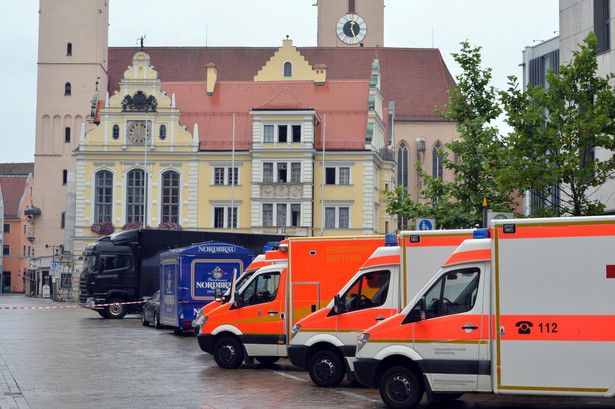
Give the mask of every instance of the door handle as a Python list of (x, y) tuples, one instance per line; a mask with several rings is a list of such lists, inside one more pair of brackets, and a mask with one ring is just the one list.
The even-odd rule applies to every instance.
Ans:
[(382, 315), (381, 315), (376, 318), (374, 319), (377, 321), (381, 321), (385, 319), (386, 318)]
[(479, 328), (478, 326), (473, 325), (469, 323), (468, 323), (461, 327), (461, 329), (462, 329), (466, 331), (466, 332), (470, 332)]
[(277, 311), (272, 310), (268, 311), (268, 313), (270, 316), (274, 316), (274, 315), (278, 314), (278, 311)]

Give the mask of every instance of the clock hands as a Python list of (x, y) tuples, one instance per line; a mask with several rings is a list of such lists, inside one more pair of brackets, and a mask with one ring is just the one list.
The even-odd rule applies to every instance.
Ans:
[(356, 39), (356, 33), (355, 35), (354, 29), (355, 21), (351, 21), (350, 24), (350, 30), (354, 38), (355, 37)]

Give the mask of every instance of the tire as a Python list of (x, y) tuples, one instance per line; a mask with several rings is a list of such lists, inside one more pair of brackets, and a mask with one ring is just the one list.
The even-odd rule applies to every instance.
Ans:
[(228, 369), (235, 369), (241, 366), (243, 359), (243, 350), (239, 341), (231, 337), (223, 337), (214, 345), (213, 355), (216, 362), (221, 368)]
[(101, 310), (96, 310), (96, 311), (101, 317), (106, 319), (107, 318), (106, 311), (105, 309)]
[(154, 315), (154, 326), (157, 330), (158, 329), (162, 328), (162, 323), (161, 325), (159, 313), (155, 312)]
[(393, 409), (405, 409), (414, 407), (419, 403), (423, 396), (424, 388), (417, 375), (414, 371), (409, 368), (402, 366), (395, 366), (388, 369), (383, 373), (378, 382), (379, 391), (382, 399), (387, 406)]
[(111, 300), (110, 299), (109, 304), (117, 303), (117, 305), (112, 305), (105, 307), (106, 317), (112, 319), (122, 319), (127, 313), (127, 306), (124, 304), (120, 304), (126, 301), (120, 298), (115, 298)]
[(145, 311), (142, 311), (141, 314), (141, 321), (143, 326), (149, 326), (149, 321), (146, 320), (145, 315)]
[(323, 350), (315, 353), (310, 359), (308, 365), (309, 374), (312, 381), (317, 385), (321, 387), (335, 387), (342, 381), (345, 375), (345, 370), (342, 359), (334, 352), (327, 350)]
[(265, 366), (270, 366), (276, 363), (279, 359), (279, 357), (273, 356), (259, 356), (254, 358), (260, 363)]

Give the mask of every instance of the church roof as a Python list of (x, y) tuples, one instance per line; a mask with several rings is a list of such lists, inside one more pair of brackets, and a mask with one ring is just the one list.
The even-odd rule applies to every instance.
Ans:
[[(372, 64), (377, 51), (382, 75), (381, 86), (386, 108), (388, 101), (394, 100), (396, 104), (395, 120), (416, 121), (438, 121), (442, 119), (432, 110), (437, 106), (443, 109), (448, 100), (448, 90), (456, 85), (438, 49), (387, 48), (296, 47), (311, 65), (322, 64), (327, 65), (327, 82), (334, 80), (370, 80)], [(152, 63), (163, 83), (171, 83), (206, 82), (206, 64), (213, 63), (218, 68), (217, 78), (218, 82), (252, 82), (254, 77), (279, 48), (272, 47), (146, 47), (145, 51), (150, 55)], [(140, 49), (134, 47), (109, 47), (109, 92), (119, 90), (119, 83), (127, 67), (131, 64), (133, 55)], [(178, 107), (182, 100), (176, 94)]]

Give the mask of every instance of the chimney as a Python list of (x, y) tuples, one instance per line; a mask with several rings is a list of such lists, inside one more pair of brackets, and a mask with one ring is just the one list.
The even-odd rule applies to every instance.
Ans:
[(206, 70), (207, 94), (208, 96), (212, 96), (214, 93), (214, 91), (217, 79), (217, 74), (218, 70), (214, 63), (208, 63), (206, 66)]

